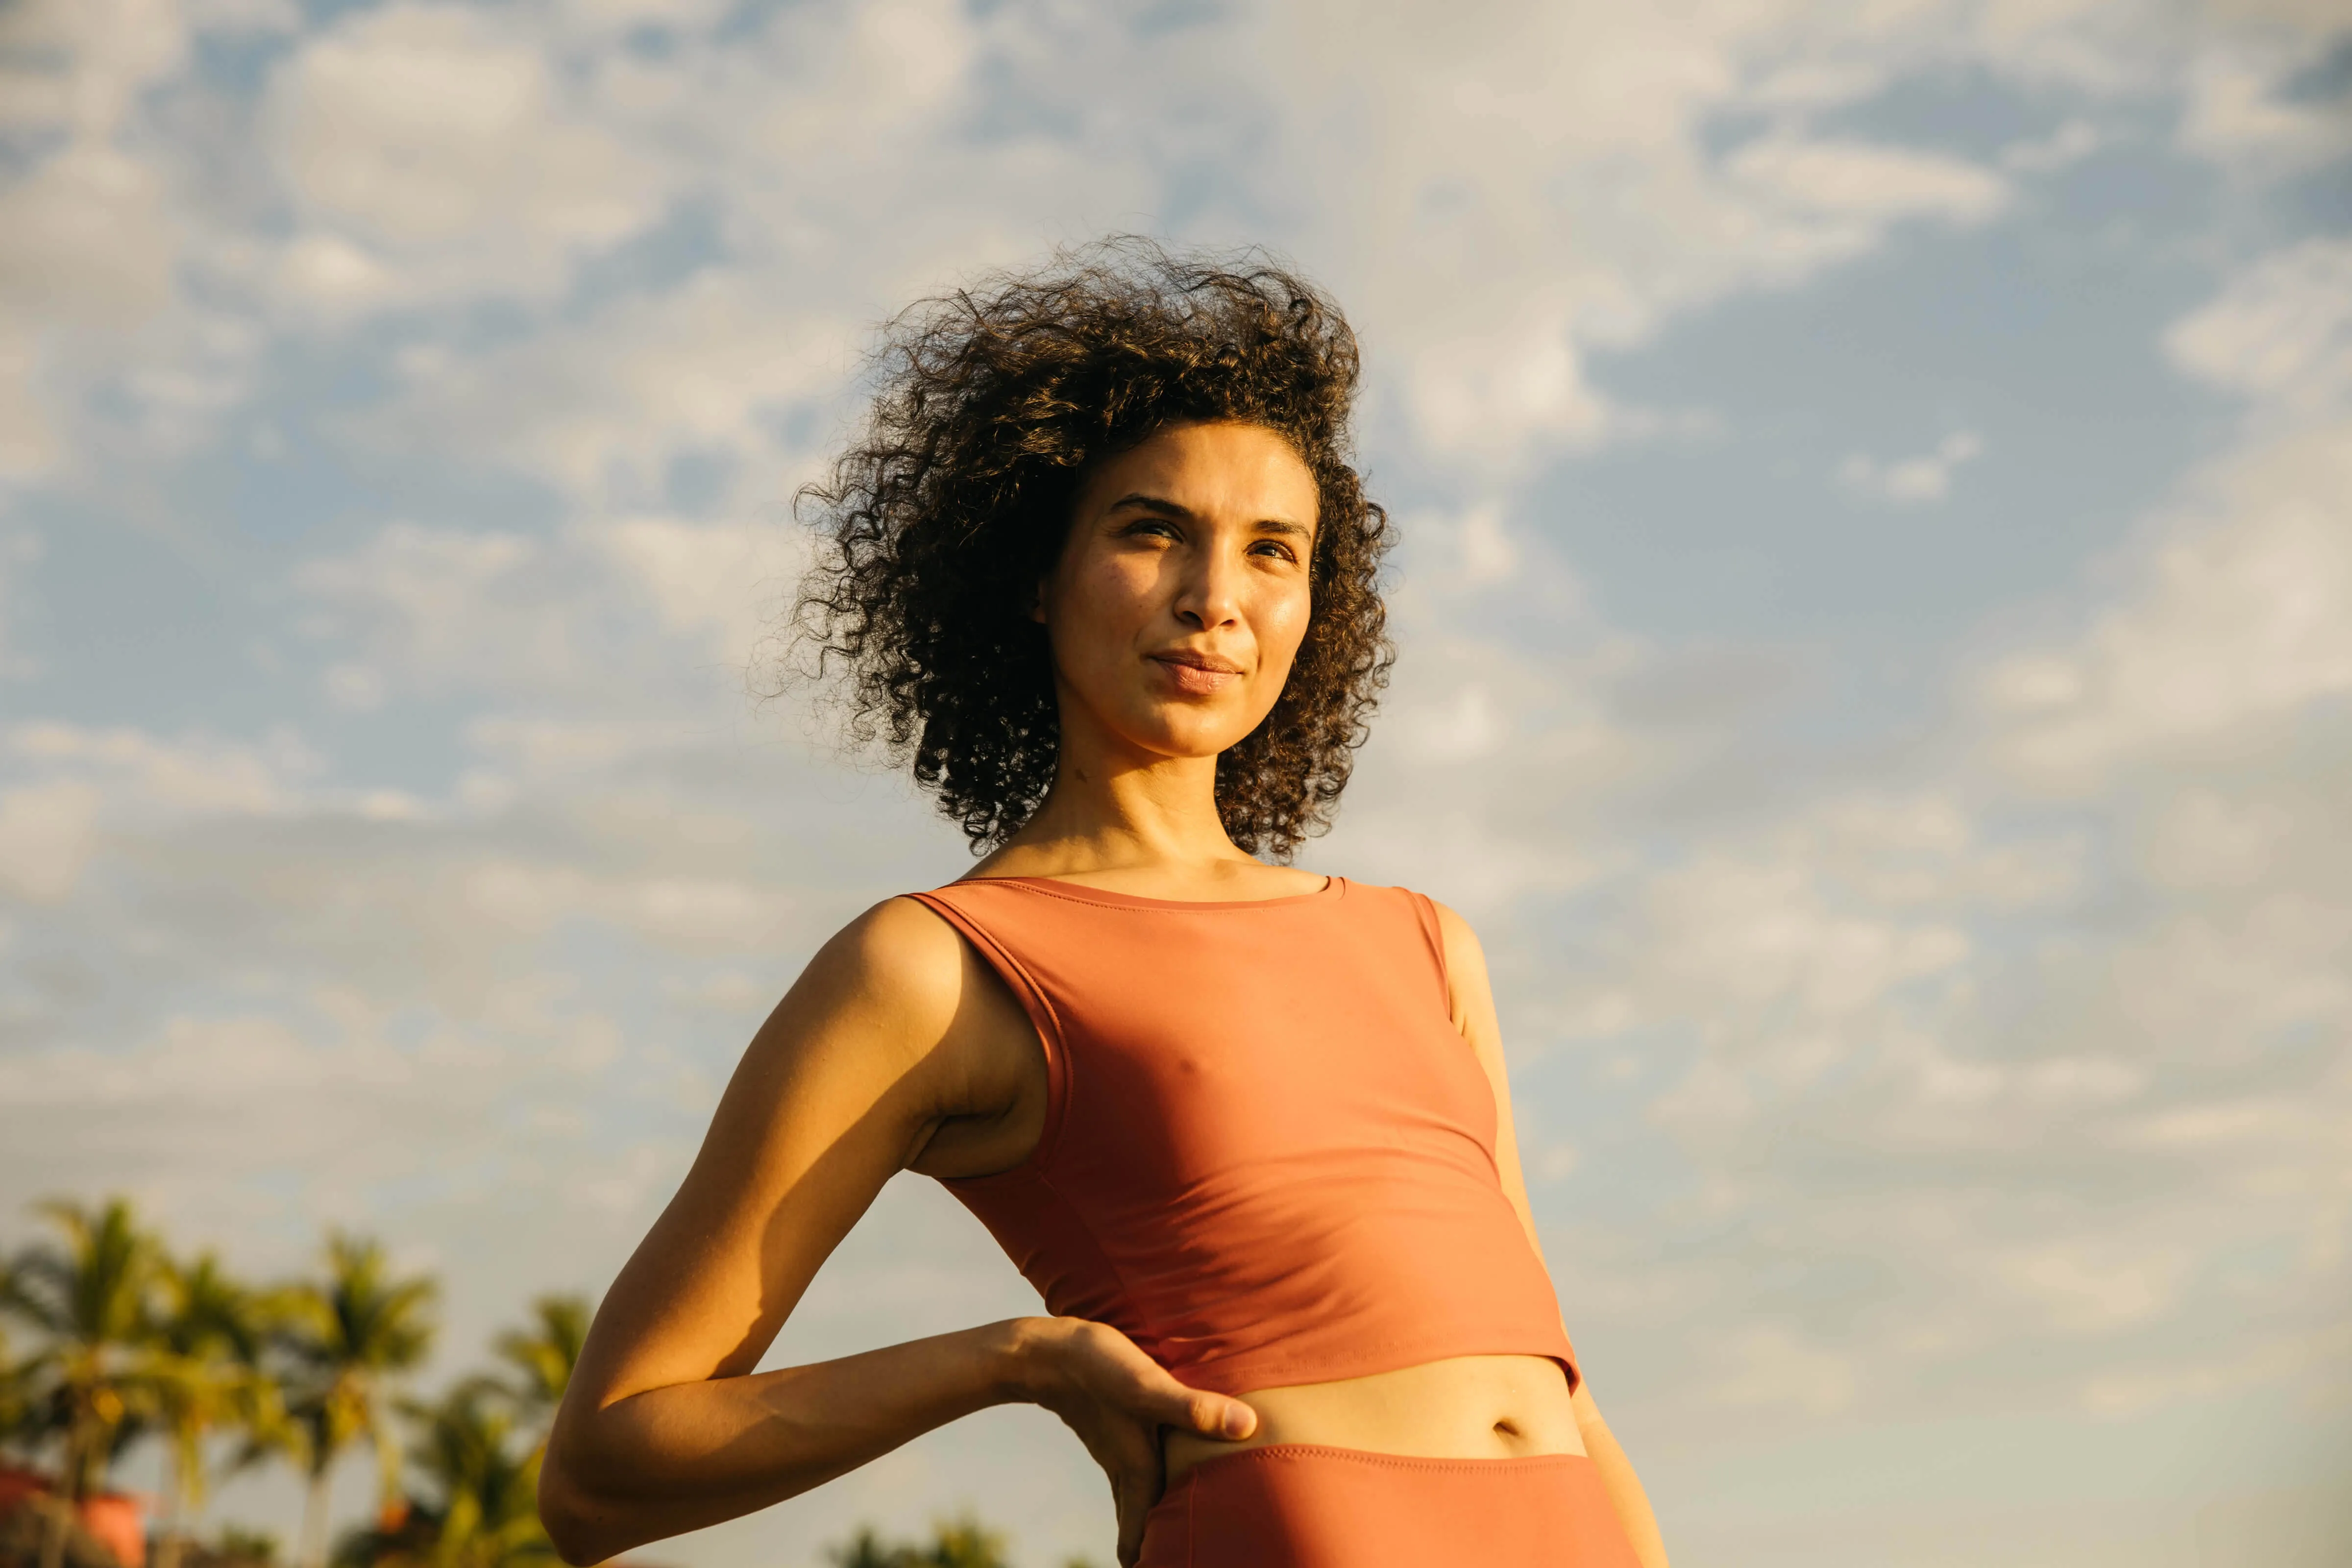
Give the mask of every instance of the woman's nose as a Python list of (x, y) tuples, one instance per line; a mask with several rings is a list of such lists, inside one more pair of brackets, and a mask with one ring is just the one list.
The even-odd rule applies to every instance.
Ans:
[(1188, 573), (1187, 579), (1175, 603), (1178, 617), (1204, 630), (1237, 620), (1243, 575), (1240, 562), (1230, 559), (1224, 552), (1206, 552)]

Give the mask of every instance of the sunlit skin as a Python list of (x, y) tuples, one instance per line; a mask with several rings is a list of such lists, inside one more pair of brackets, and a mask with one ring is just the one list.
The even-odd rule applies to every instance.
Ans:
[[(1017, 1318), (816, 1364), (751, 1373), (817, 1268), (898, 1170), (951, 1178), (1005, 1171), (1028, 1157), (1045, 1121), (1046, 1065), (1033, 1025), (1000, 980), (940, 919), (908, 900), (870, 909), (822, 948), (749, 1046), (684, 1184), (607, 1294), (555, 1425), (540, 1484), (542, 1515), (564, 1559), (581, 1564), (755, 1510), (817, 1486), (940, 1426), (988, 1405), (1027, 1401), (1055, 1411), (1076, 1433), (1111, 1481), (1121, 1564), (1136, 1561), (1146, 1513), (1167, 1482), (1207, 1454), (1268, 1442), (1305, 1442), (1442, 1458), (1587, 1452), (1599, 1467), (1646, 1568), (1665, 1563), (1646, 1500), (1585, 1386), (1571, 1395), (1556, 1363), (1531, 1356), (1467, 1356), (1345, 1382), (1245, 1392), (1240, 1399), (1183, 1387), (1113, 1328), (1076, 1319)], [(1074, 501), (1065, 549), (1024, 612), (1044, 624), (1053, 649), (1061, 726), (1057, 779), (1031, 821), (971, 875), (1049, 877), (1144, 896), (1189, 900), (1276, 898), (1315, 889), (1324, 879), (1244, 855), (1221, 827), (1213, 795), (1216, 756), (1254, 730), (1277, 700), (1309, 623), (1318, 494), (1311, 473), (1282, 437), (1251, 425), (1216, 423), (1171, 428), (1097, 467)], [(1503, 1184), (1534, 1242), (1483, 954), (1466, 923), (1440, 906), (1455, 1021), (1495, 1086)]]

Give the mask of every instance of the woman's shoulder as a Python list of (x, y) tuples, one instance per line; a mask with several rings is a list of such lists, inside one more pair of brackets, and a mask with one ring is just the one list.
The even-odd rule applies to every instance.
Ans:
[(822, 945), (808, 965), (810, 973), (887, 1003), (892, 1010), (916, 1015), (952, 1012), (961, 990), (963, 964), (961, 938), (938, 913), (911, 895), (897, 895), (872, 905), (843, 926)]

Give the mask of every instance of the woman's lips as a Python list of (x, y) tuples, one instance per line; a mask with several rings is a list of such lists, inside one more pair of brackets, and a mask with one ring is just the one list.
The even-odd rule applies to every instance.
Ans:
[(1187, 695), (1213, 695), (1225, 689), (1240, 679), (1241, 671), (1228, 661), (1210, 657), (1178, 654), (1150, 655), (1150, 658), (1165, 671), (1171, 683), (1178, 692)]

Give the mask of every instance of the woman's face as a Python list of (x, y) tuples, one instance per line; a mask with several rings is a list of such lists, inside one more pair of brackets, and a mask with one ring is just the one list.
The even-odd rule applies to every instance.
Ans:
[(1103, 463), (1081, 485), (1062, 556), (1043, 586), (1036, 615), (1048, 629), (1057, 673), (1066, 742), (1088, 721), (1105, 731), (1100, 740), (1158, 756), (1212, 757), (1244, 738), (1265, 717), (1283, 689), (1310, 618), (1309, 573), (1319, 499), (1313, 475), (1285, 437), (1255, 425), (1221, 422), (1175, 426)]

